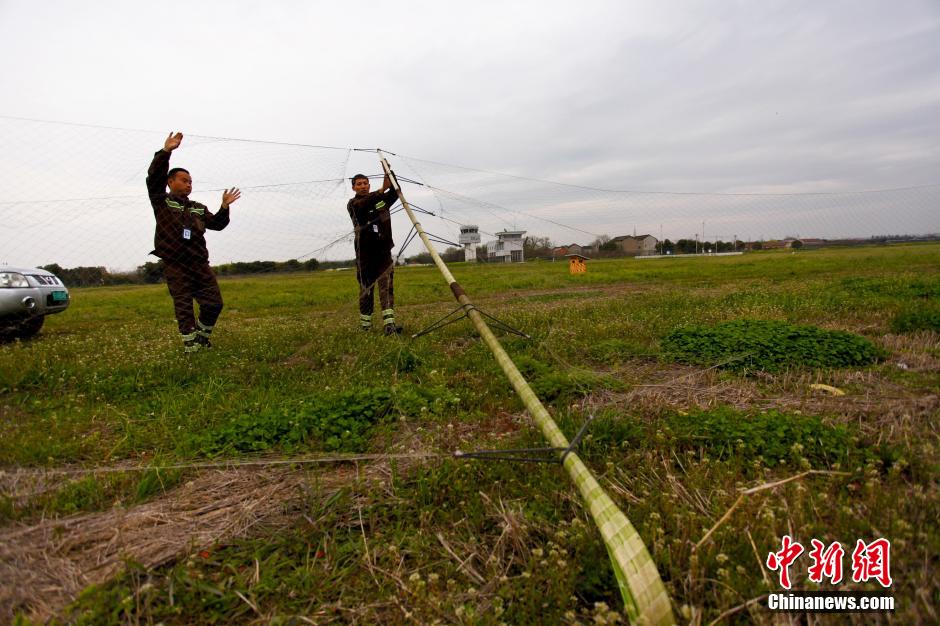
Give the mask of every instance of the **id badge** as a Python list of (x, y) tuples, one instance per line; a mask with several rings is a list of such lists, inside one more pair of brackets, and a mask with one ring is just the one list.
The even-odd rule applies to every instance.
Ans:
[(378, 233), (379, 232), (379, 228), (377, 224), (373, 224), (372, 228), (374, 233)]
[(183, 239), (186, 240), (190, 240), (191, 238), (191, 229), (187, 228), (183, 228)]

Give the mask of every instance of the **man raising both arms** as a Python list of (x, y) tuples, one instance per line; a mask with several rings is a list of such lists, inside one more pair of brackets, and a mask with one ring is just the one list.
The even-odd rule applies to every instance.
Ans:
[[(171, 132), (165, 141), (164, 147), (156, 153), (149, 168), (146, 183), (156, 221), (154, 254), (164, 260), (164, 274), (174, 305), (176, 318), (186, 353), (212, 347), (209, 338), (223, 307), (223, 302), (216, 278), (209, 265), (207, 248), (204, 235), (206, 230), (223, 230), (229, 223), (229, 205), (241, 197), (237, 187), (223, 191), (220, 209), (214, 215), (206, 206), (188, 199), (192, 189), (192, 179), (189, 172), (182, 168), (169, 169), (170, 154), (182, 143), (183, 134)], [(199, 315), (197, 321), (194, 310), (193, 300), (199, 304)]]
[(381, 191), (370, 192), (370, 181), (364, 174), (356, 174), (352, 179), (352, 188), (355, 196), (348, 201), (347, 210), (354, 226), (357, 278), (360, 287), (359, 304), (361, 330), (366, 331), (371, 330), (374, 305), (374, 286), (378, 283), (384, 326), (384, 333), (388, 335), (401, 334), (402, 328), (395, 323), (394, 313), (393, 264), (391, 250), (394, 246), (389, 208), (398, 200), (398, 193), (394, 190), (386, 174)]

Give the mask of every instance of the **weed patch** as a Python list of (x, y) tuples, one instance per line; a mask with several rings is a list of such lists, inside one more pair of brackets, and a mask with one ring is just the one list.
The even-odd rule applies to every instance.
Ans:
[(924, 330), (931, 330), (935, 332), (940, 332), (940, 309), (932, 310), (928, 309), (900, 312), (893, 320), (891, 326), (892, 331), (896, 333), (909, 333)]
[(603, 387), (608, 381), (591, 371), (576, 369), (564, 370), (552, 367), (531, 357), (521, 355), (516, 358), (517, 366), (522, 374), (528, 379), (533, 390), (543, 402), (560, 404), (564, 404), (587, 394), (596, 389)]
[(813, 467), (829, 468), (836, 464), (841, 465), (864, 454), (860, 452), (853, 434), (845, 426), (828, 426), (815, 416), (794, 415), (775, 411), (747, 415), (726, 407), (711, 410), (677, 413), (667, 418), (668, 428), (678, 448), (701, 447), (720, 461), (735, 458), (744, 463), (760, 460), (770, 464), (789, 464), (806, 469)]
[(264, 409), (252, 414), (244, 413), (204, 436), (193, 438), (193, 446), (198, 453), (216, 455), (226, 452), (260, 452), (274, 447), (289, 450), (308, 444), (324, 450), (355, 452), (365, 449), (372, 426), (387, 415), (392, 405), (392, 396), (389, 390), (380, 388), (366, 389), (310, 397), (302, 401)]
[(811, 326), (799, 326), (773, 320), (734, 320), (709, 327), (695, 326), (678, 329), (668, 334), (661, 342), (663, 358), (693, 365), (720, 365), (725, 368), (743, 372), (757, 370), (777, 372), (789, 367), (830, 368), (865, 366), (887, 355), (865, 338), (843, 331), (830, 331)]
[(629, 341), (617, 338), (598, 341), (590, 345), (587, 352), (594, 361), (605, 364), (619, 364), (625, 361), (638, 356), (647, 356), (649, 350), (646, 346), (635, 340)]

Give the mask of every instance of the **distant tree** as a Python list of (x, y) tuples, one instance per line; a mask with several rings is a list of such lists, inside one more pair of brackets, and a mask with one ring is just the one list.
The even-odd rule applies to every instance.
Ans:
[(594, 241), (589, 246), (596, 250), (600, 250), (602, 246), (610, 242), (611, 238), (609, 235), (603, 234), (596, 237)]
[(753, 243), (752, 248), (754, 250), (762, 250), (763, 248), (763, 243), (759, 241)]
[(74, 268), (60, 268), (60, 273), (57, 274), (66, 285), (79, 287), (82, 286), (103, 286), (111, 283), (110, 279), (111, 277), (106, 268), (102, 267), (81, 266)]
[(676, 251), (681, 254), (695, 254), (698, 250), (698, 242), (693, 239), (679, 239), (675, 245)]
[(314, 271), (319, 269), (320, 263), (316, 258), (312, 258), (302, 263), (304, 269), (308, 271)]
[(142, 265), (137, 267), (136, 273), (145, 283), (152, 284), (158, 283), (163, 280), (164, 266), (164, 261), (161, 259), (156, 262), (147, 262)]
[(429, 252), (423, 252), (414, 256), (405, 258), (407, 262), (410, 263), (424, 264), (431, 263), (433, 260)]
[(523, 244), (524, 256), (527, 258), (533, 258), (543, 256), (547, 257), (551, 255), (553, 245), (550, 237), (534, 237), (528, 236), (524, 238)]
[(441, 258), (446, 262), (459, 262), (464, 260), (464, 252), (462, 248), (452, 247), (448, 247), (444, 252), (440, 254)]
[(302, 269), (302, 264), (296, 259), (291, 259), (283, 263), (283, 267), (284, 271), (291, 272), (298, 271)]
[(795, 239), (791, 244), (791, 248), (794, 249), (799, 249), (803, 248), (804, 245), (802, 241), (798, 239)]
[(658, 253), (661, 254), (673, 253), (674, 251), (675, 245), (669, 238), (657, 243), (655, 248)]

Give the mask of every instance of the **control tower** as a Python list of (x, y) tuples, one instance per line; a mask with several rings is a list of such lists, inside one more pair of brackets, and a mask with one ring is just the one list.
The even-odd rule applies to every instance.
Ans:
[(459, 238), (458, 242), (463, 246), (465, 254), (465, 262), (476, 261), (476, 246), (481, 243), (481, 237), (479, 231), (479, 227), (475, 225), (461, 225)]

